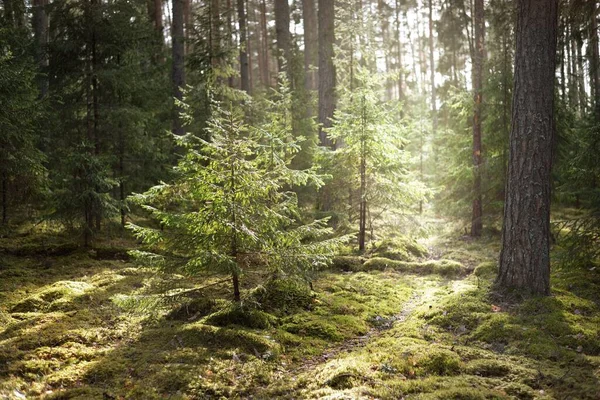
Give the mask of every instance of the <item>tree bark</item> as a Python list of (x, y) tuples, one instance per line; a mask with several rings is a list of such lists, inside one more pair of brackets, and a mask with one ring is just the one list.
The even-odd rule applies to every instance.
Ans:
[(237, 8), (239, 28), (239, 46), (240, 50), (239, 53), (240, 71), (241, 89), (247, 93), (250, 93), (249, 76), (249, 68), (247, 48), (247, 18), (244, 0), (237, 0)]
[(590, 75), (592, 76), (592, 80), (594, 91), (594, 95), (595, 117), (597, 122), (600, 122), (600, 66), (599, 41), (598, 22), (597, 20), (600, 8), (600, 4), (595, 5), (592, 3), (593, 10), (591, 20), (590, 44), (591, 56)]
[(550, 294), (550, 239), (549, 235), (552, 152), (555, 126), (553, 113), (556, 54), (558, 0), (519, 0), (516, 37), (515, 73), (507, 187), (505, 201), (499, 274), (495, 283), (502, 289), (517, 289), (531, 294), (546, 295)]
[(318, 56), (317, 33), (317, 16), (315, 4), (315, 0), (303, 0), (302, 3), (304, 39), (304, 66), (306, 79), (305, 82), (305, 86), (307, 90), (317, 90), (317, 74)]
[(33, 14), (32, 23), (36, 46), (36, 60), (38, 67), (38, 78), (39, 98), (42, 99), (46, 97), (49, 85), (47, 73), (48, 61), (47, 53), (48, 37), (48, 17), (45, 8), (47, 4), (47, 0), (33, 0)]
[(290, 71), (290, 33), (289, 29), (290, 21), (290, 12), (288, 0), (275, 0), (274, 4), (276, 35), (278, 54), (277, 53), (278, 69), (279, 72), (285, 72), (289, 79), (291, 80)]
[(262, 51), (263, 59), (263, 66), (261, 71), (263, 82), (268, 88), (271, 83), (270, 81), (269, 52), (268, 30), (267, 25), (266, 9), (266, 5), (265, 0), (261, 0), (260, 8), (261, 10), (261, 20), (260, 18), (261, 34)]
[(333, 44), (335, 39), (334, 30), (334, 0), (318, 0), (318, 33), (319, 55), (319, 99), (318, 103), (319, 141), (322, 146), (332, 146), (332, 142), (328, 137), (325, 130), (331, 126), (336, 103), (336, 96), (335, 92), (336, 84), (336, 72), (335, 72)]
[(481, 174), (482, 156), (482, 123), (481, 119), (483, 88), (483, 66), (485, 54), (484, 7), (483, 0), (475, 0), (474, 5), (474, 43), (473, 78), (474, 112), (473, 121), (473, 170), (474, 174), (473, 193), (471, 231), (471, 236), (476, 237), (481, 236), (482, 230), (482, 216), (483, 214), (482, 207)]
[(183, 101), (183, 89), (185, 86), (184, 43), (185, 39), (184, 34), (184, 0), (172, 0), (172, 12), (173, 16), (172, 27), (172, 82), (174, 98), (177, 100), (174, 107), (173, 126), (173, 133), (177, 135), (184, 135), (183, 121), (180, 114), (183, 112), (182, 106), (177, 105), (177, 101)]

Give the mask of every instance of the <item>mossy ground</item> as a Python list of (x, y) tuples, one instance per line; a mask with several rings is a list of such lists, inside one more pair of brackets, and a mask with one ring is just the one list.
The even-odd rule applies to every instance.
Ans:
[[(260, 279), (247, 275), (243, 306), (231, 306), (228, 283), (218, 284), (222, 277), (199, 281), (174, 275), (166, 276), (135, 266), (124, 256), (131, 240), (104, 240), (97, 250), (82, 250), (59, 237), (39, 233), (0, 239), (0, 351), (0, 398), (99, 399), (307, 398), (462, 399), (599, 399), (600, 391), (600, 269), (592, 265), (553, 266), (553, 296), (516, 301), (493, 293), (490, 286), (495, 273), (498, 237), (493, 235), (475, 241), (452, 234), (416, 242), (395, 240), (383, 244), (365, 258), (347, 255), (313, 281), (314, 292), (298, 281), (264, 282), (264, 287), (254, 288)], [(157, 302), (155, 295), (169, 279), (186, 288), (216, 284), (208, 290)]]

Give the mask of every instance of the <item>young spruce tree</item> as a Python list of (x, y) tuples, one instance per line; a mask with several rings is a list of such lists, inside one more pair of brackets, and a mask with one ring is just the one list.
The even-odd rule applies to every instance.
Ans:
[[(150, 249), (146, 252), (135, 252), (139, 260), (162, 268), (178, 270), (191, 275), (206, 273), (220, 273), (231, 275), (234, 301), (241, 302), (240, 279), (247, 268), (259, 268), (273, 277), (305, 275), (328, 262), (342, 238), (330, 238), (331, 230), (323, 219), (304, 224), (300, 222), (296, 195), (290, 188), (297, 185), (322, 184), (321, 179), (311, 170), (299, 171), (288, 168), (294, 154), (299, 150), (298, 142), (292, 136), (289, 123), (281, 120), (262, 126), (245, 124), (243, 109), (227, 100), (220, 103), (214, 103), (207, 129), (208, 142), (190, 134), (175, 139), (186, 151), (176, 168), (177, 177), (174, 182), (159, 184), (143, 194), (134, 195), (134, 201), (150, 212), (154, 218), (160, 222), (161, 228), (157, 229), (130, 224), (130, 228)], [(289, 110), (285, 113), (273, 113), (272, 118), (289, 118)]]

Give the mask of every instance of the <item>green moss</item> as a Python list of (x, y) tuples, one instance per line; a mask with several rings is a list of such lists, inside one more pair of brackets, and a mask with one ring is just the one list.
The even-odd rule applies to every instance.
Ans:
[(474, 375), (486, 377), (502, 377), (508, 375), (511, 371), (511, 367), (509, 363), (493, 359), (479, 359), (469, 362), (465, 367), (465, 372), (469, 374)]
[(93, 288), (93, 286), (85, 282), (77, 281), (59, 281), (50, 286), (45, 288), (26, 298), (15, 305), (11, 309), (12, 312), (24, 312), (53, 311), (61, 310), (66, 311), (74, 308), (73, 301)]
[(420, 244), (413, 239), (405, 236), (401, 236), (390, 239), (386, 239), (376, 242), (373, 247), (372, 255), (376, 257), (381, 257), (401, 261), (412, 261), (417, 258), (421, 258), (428, 255), (428, 251), (426, 247)]
[(483, 262), (477, 265), (474, 271), (474, 275), (481, 278), (492, 279), (497, 275), (498, 271), (498, 263), (494, 261), (492, 262)]
[(292, 318), (283, 323), (282, 329), (288, 332), (301, 335), (306, 335), (315, 337), (335, 342), (343, 340), (344, 338), (343, 334), (339, 332), (336, 326), (332, 323), (319, 319), (308, 317), (300, 317), (298, 318)]
[(311, 308), (313, 304), (314, 296), (306, 282), (301, 282), (295, 279), (276, 279), (269, 282), (255, 291), (254, 296), (257, 302), (261, 305), (264, 310), (276, 313), (281, 315), (296, 312), (300, 310), (306, 310)]
[(224, 309), (211, 314), (202, 320), (205, 323), (211, 325), (223, 327), (231, 325), (237, 325), (257, 329), (265, 329), (277, 324), (277, 318), (265, 312), (251, 308), (250, 308), (234, 304)]
[(189, 300), (173, 308), (166, 316), (167, 319), (172, 320), (178, 320), (185, 321), (194, 320), (205, 316), (214, 311), (216, 304), (214, 300), (203, 297)]
[(459, 373), (461, 369), (461, 361), (459, 356), (452, 351), (433, 347), (424, 353), (416, 356), (416, 363), (420, 372), (424, 374), (431, 374), (443, 376), (446, 375), (455, 375)]
[(360, 271), (365, 260), (363, 257), (357, 256), (337, 256), (334, 257), (331, 265), (331, 269), (335, 270), (344, 271), (351, 271), (353, 272)]
[(466, 271), (465, 267), (460, 263), (450, 260), (430, 260), (422, 262), (412, 262), (400, 261), (379, 257), (368, 259), (363, 265), (363, 269), (368, 271), (373, 270), (377, 270), (382, 271), (387, 269), (391, 269), (400, 272), (419, 274), (438, 274), (444, 276), (456, 276), (465, 273)]

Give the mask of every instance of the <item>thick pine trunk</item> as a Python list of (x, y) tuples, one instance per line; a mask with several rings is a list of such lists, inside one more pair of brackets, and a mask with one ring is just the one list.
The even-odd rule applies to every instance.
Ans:
[(554, 131), (554, 86), (555, 74), (558, 0), (519, 0), (516, 33), (515, 76), (513, 98), (513, 114), (510, 141), (509, 164), (502, 236), (502, 250), (500, 256), (500, 268), (496, 283), (502, 289), (516, 289), (533, 294), (546, 295), (550, 294), (550, 201), (552, 154)]
[(317, 33), (317, 17), (315, 4), (315, 0), (303, 0), (302, 3), (303, 21), (304, 35), (304, 64), (306, 79), (305, 84), (306, 90), (317, 90), (317, 73), (316, 69), (318, 64), (318, 56)]
[(249, 68), (247, 48), (247, 18), (244, 0), (237, 0), (237, 8), (239, 28), (239, 55), (240, 71), (241, 89), (247, 93), (250, 93), (249, 76)]
[(482, 217), (483, 213), (482, 208), (481, 173), (482, 159), (482, 123), (481, 119), (483, 88), (483, 66), (485, 53), (484, 46), (484, 7), (483, 0), (475, 0), (474, 5), (474, 48), (473, 71), (473, 87), (474, 105), (473, 128), (473, 167), (474, 177), (471, 228), (471, 236), (477, 237), (481, 236), (482, 230)]
[(279, 72), (285, 72), (290, 79), (290, 33), (289, 29), (290, 21), (290, 12), (288, 0), (275, 0), (274, 4), (275, 20), (276, 33), (278, 69)]
[[(172, 12), (173, 16), (172, 27), (172, 82), (174, 98), (180, 101), (183, 101), (183, 89), (185, 85), (184, 45), (185, 40), (184, 33), (184, 0), (172, 0)], [(183, 121), (180, 114), (183, 110), (179, 105), (175, 104), (174, 108), (173, 125), (173, 133), (177, 135), (184, 135)]]
[(318, 0), (318, 40), (319, 48), (318, 52), (319, 58), (319, 98), (318, 105), (319, 139), (321, 146), (332, 146), (332, 142), (328, 137), (325, 130), (331, 126), (331, 119), (333, 118), (336, 102), (335, 87), (336, 89), (336, 77), (335, 66), (333, 60), (334, 56), (333, 45), (335, 39), (334, 34), (334, 0)]

